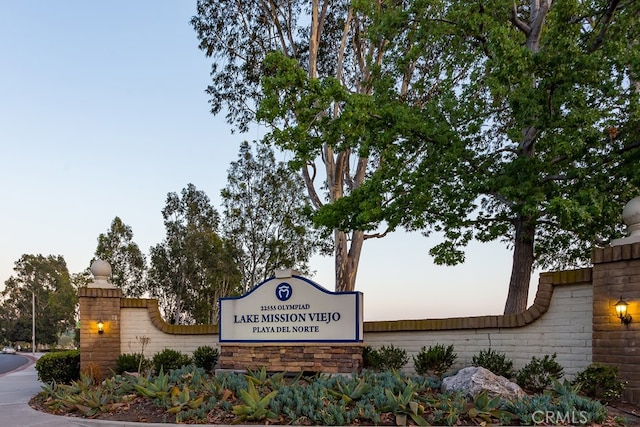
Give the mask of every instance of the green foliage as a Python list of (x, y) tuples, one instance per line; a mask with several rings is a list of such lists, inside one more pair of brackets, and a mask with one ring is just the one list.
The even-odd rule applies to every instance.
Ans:
[(509, 422), (514, 418), (514, 414), (508, 411), (501, 409), (502, 403), (502, 396), (498, 395), (492, 398), (489, 397), (487, 391), (484, 390), (474, 398), (473, 402), (467, 413), (471, 419), (482, 425), (487, 424), (491, 424), (495, 419), (502, 420), (508, 420)]
[(469, 404), (465, 396), (460, 393), (439, 393), (431, 397), (427, 397), (426, 402), (429, 411), (426, 418), (430, 425), (455, 425), (459, 424), (460, 419), (463, 418)]
[(169, 375), (161, 368), (159, 373), (155, 377), (147, 376), (139, 376), (136, 383), (134, 386), (135, 390), (143, 396), (156, 399), (165, 402), (172, 388), (169, 382)]
[(391, 344), (388, 346), (383, 346), (377, 349), (374, 349), (369, 346), (365, 346), (363, 349), (363, 366), (368, 369), (371, 369), (378, 372), (394, 370), (399, 370), (406, 365), (409, 359), (405, 349), (395, 347)]
[(43, 400), (43, 404), (53, 411), (60, 412), (77, 412), (85, 417), (92, 418), (101, 413), (112, 412), (130, 402), (136, 396), (126, 393), (132, 389), (128, 387), (118, 387), (115, 380), (107, 380), (103, 387), (95, 387), (91, 377), (81, 376), (80, 381), (73, 381), (68, 385), (52, 383), (50, 386), (44, 386), (40, 396)]
[[(209, 88), (212, 113), (227, 111), (227, 120), (243, 132), (258, 118), (272, 129), (264, 139), (291, 153), (294, 161), (300, 167), (323, 164), (325, 177), (309, 195), (318, 210), (315, 221), (333, 230), (344, 245), (346, 232), (401, 228), (443, 232), (445, 241), (429, 251), (439, 264), (464, 262), (464, 247), (473, 239), (484, 242), (503, 239), (532, 256), (514, 257), (514, 271), (530, 271), (534, 265), (559, 267), (588, 261), (593, 242), (606, 241), (620, 233), (619, 209), (637, 192), (640, 178), (636, 168), (640, 154), (635, 136), (639, 128), (638, 92), (632, 87), (638, 76), (637, 17), (640, 10), (637, 2), (619, 2), (605, 15), (606, 6), (584, 1), (552, 2), (497, 2), (475, 8), (466, 0), (442, 2), (385, 2), (383, 8), (363, 1), (311, 15), (302, 2), (292, 2), (280, 19), (265, 19), (260, 5), (199, 1), (197, 14), (191, 21), (204, 53), (214, 60)], [(510, 314), (526, 307), (529, 277), (514, 278), (507, 307)], [(352, 232), (353, 250), (364, 241)], [(287, 34), (291, 37), (266, 37), (272, 34)]]
[(444, 345), (436, 344), (435, 346), (431, 346), (427, 349), (423, 346), (420, 351), (416, 356), (413, 356), (413, 360), (416, 371), (419, 375), (432, 374), (440, 377), (454, 364), (457, 357), (457, 355), (454, 351), (454, 345), (452, 344), (445, 348)]
[(522, 425), (556, 425), (572, 423), (584, 425), (599, 424), (605, 420), (607, 413), (606, 408), (600, 402), (578, 395), (575, 388), (573, 388), (567, 383), (562, 384), (554, 380), (554, 389), (541, 394), (523, 397), (506, 403), (504, 409), (516, 415)]
[(238, 422), (247, 421), (260, 421), (265, 419), (270, 420), (276, 419), (277, 415), (268, 408), (270, 401), (278, 392), (274, 390), (268, 393), (264, 396), (260, 395), (252, 381), (249, 380), (247, 390), (240, 390), (240, 395), (244, 403), (239, 405), (233, 406), (233, 413), (239, 416)]
[(357, 383), (352, 377), (351, 381), (342, 377), (336, 379), (334, 388), (328, 390), (329, 393), (339, 398), (346, 403), (350, 403), (363, 397), (363, 395), (369, 391), (369, 386), (364, 378), (361, 378)]
[(40, 357), (36, 363), (35, 368), (37, 372), (39, 380), (44, 383), (54, 382), (64, 384), (80, 379), (80, 352), (76, 350), (48, 353)]
[(363, 366), (364, 369), (375, 369), (374, 367), (378, 366), (380, 362), (377, 360), (378, 356), (378, 352), (368, 345), (362, 348), (362, 352)]
[(619, 398), (622, 394), (626, 387), (627, 381), (622, 381), (617, 378), (618, 372), (618, 367), (599, 363), (593, 363), (582, 371), (578, 372), (574, 380), (574, 384), (579, 385), (581, 391), (587, 396), (601, 400), (610, 400)]
[(176, 350), (167, 348), (153, 355), (152, 362), (153, 367), (156, 373), (158, 373), (162, 370), (168, 372), (173, 369), (178, 369), (191, 363), (189, 356)]
[(218, 361), (219, 355), (218, 349), (211, 346), (201, 346), (196, 348), (192, 355), (193, 362), (196, 366), (204, 369), (207, 371), (212, 371), (215, 367)]
[(540, 359), (533, 356), (531, 361), (520, 370), (516, 375), (516, 382), (524, 389), (534, 393), (538, 393), (549, 387), (552, 383), (554, 379), (558, 380), (564, 375), (562, 366), (555, 360), (557, 355), (555, 353), (551, 356), (547, 355)]
[(62, 256), (50, 256), (24, 254), (15, 264), (14, 269), (15, 274), (5, 281), (5, 287), (0, 293), (2, 304), (0, 308), (0, 323), (5, 332), (6, 338), (12, 341), (18, 341), (31, 342), (32, 310), (32, 299), (35, 303), (37, 339), (38, 343), (56, 345), (60, 334), (75, 326), (75, 316), (78, 299), (76, 289), (73, 287), (66, 263)]
[(140, 372), (151, 366), (151, 361), (145, 357), (142, 353), (128, 353), (119, 355), (116, 361), (116, 367), (115, 372), (118, 374), (122, 374), (126, 372)]
[(513, 361), (506, 357), (507, 356), (503, 353), (496, 352), (490, 348), (486, 350), (482, 350), (476, 355), (472, 355), (472, 365), (478, 367), (482, 367), (487, 369), (497, 375), (502, 376), (508, 379), (512, 377), (514, 373), (513, 368)]
[(429, 425), (423, 417), (425, 407), (417, 400), (416, 395), (417, 385), (410, 380), (406, 382), (403, 390), (395, 394), (389, 389), (385, 389), (385, 395), (388, 400), (382, 410), (392, 412), (396, 418), (396, 425), (403, 426), (407, 425), (407, 415), (418, 425), (423, 426)]
[(232, 162), (228, 170), (227, 185), (221, 192), (222, 202), (224, 209), (223, 231), (236, 248), (234, 254), (239, 257), (235, 260), (241, 270), (242, 280), (242, 290), (246, 292), (270, 277), (276, 268), (294, 268), (302, 274), (309, 273), (308, 261), (313, 254), (320, 250), (326, 249), (327, 243), (317, 231), (306, 212), (308, 209), (303, 180), (283, 162), (276, 162), (274, 151), (271, 147), (263, 142), (254, 142), (255, 151), (248, 141), (241, 142), (237, 161)]
[[(251, 382), (258, 386), (263, 387), (269, 387), (273, 389), (278, 389), (285, 384), (285, 372), (275, 373), (271, 374), (267, 372), (266, 367), (262, 366), (259, 370), (255, 370), (247, 369), (247, 374), (244, 375), (248, 382)], [(297, 377), (295, 377), (294, 382), (302, 376), (302, 373), (299, 373)]]
[(147, 287), (150, 294), (157, 299), (165, 317), (171, 324), (180, 324), (189, 319), (202, 324), (212, 324), (218, 321), (218, 298), (234, 294), (238, 289), (240, 281), (239, 271), (234, 259), (233, 248), (228, 241), (219, 236), (218, 230), (220, 221), (218, 212), (211, 204), (209, 197), (191, 183), (179, 193), (171, 192), (167, 194), (165, 206), (162, 212), (166, 233), (164, 240), (150, 249), (150, 266), (147, 276)]
[(173, 387), (170, 393), (169, 406), (167, 410), (168, 413), (176, 413), (181, 412), (184, 408), (193, 410), (199, 408), (203, 403), (205, 396), (201, 395), (196, 397), (192, 396), (188, 386), (184, 385), (181, 390), (177, 385)]
[(397, 424), (432, 425), (511, 424), (515, 419), (521, 424), (531, 424), (533, 411), (558, 411), (562, 414), (572, 411), (591, 422), (601, 422), (604, 412), (603, 404), (575, 394), (579, 386), (555, 381), (553, 389), (543, 395), (531, 396), (501, 405), (498, 399), (482, 394), (471, 400), (458, 393), (438, 393), (438, 386), (429, 377), (411, 377), (396, 371), (379, 373), (368, 371), (361, 374), (331, 376), (319, 374), (312, 377), (286, 376), (282, 372), (271, 374), (261, 369), (244, 374), (229, 372), (213, 375), (201, 368), (191, 365), (166, 373), (162, 371), (157, 375), (150, 373), (145, 376), (117, 375), (95, 384), (90, 377), (84, 376), (68, 385), (54, 383), (46, 384), (36, 398), (45, 407), (59, 415), (75, 412), (88, 417), (100, 417), (101, 413), (115, 411), (135, 399), (164, 411), (169, 422), (186, 423), (205, 424), (215, 417), (228, 423), (275, 423), (284, 425), (379, 425), (387, 423), (389, 414), (393, 415)]
[(109, 230), (106, 234), (102, 233), (98, 236), (98, 244), (95, 253), (95, 258), (100, 259), (109, 263), (111, 267), (112, 274), (110, 280), (114, 285), (122, 289), (124, 295), (128, 297), (140, 297), (144, 292), (144, 274), (146, 270), (146, 260), (139, 247), (133, 240), (133, 233), (132, 228), (124, 223), (120, 218), (116, 216), (111, 223)]

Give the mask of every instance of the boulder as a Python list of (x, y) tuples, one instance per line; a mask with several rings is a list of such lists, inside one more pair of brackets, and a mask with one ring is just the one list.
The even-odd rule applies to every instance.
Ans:
[(444, 378), (442, 382), (442, 391), (460, 392), (474, 399), (477, 395), (486, 390), (488, 395), (492, 397), (499, 395), (505, 399), (510, 400), (527, 395), (516, 383), (512, 382), (505, 378), (494, 374), (485, 368), (481, 367), (468, 367), (462, 369), (454, 376)]

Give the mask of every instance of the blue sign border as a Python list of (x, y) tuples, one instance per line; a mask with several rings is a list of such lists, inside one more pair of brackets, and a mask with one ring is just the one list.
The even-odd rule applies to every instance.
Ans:
[[(292, 275), (291, 278), (295, 278), (303, 281), (313, 286), (322, 292), (332, 295), (354, 295), (355, 311), (356, 322), (355, 327), (355, 337), (360, 337), (350, 340), (336, 340), (324, 339), (320, 340), (304, 339), (278, 340), (247, 340), (223, 339), (222, 314), (222, 300), (237, 300), (246, 298), (264, 284), (273, 280), (278, 280), (275, 276), (260, 283), (244, 295), (236, 297), (224, 297), (219, 299), (219, 319), (218, 323), (219, 327), (218, 341), (221, 343), (363, 343), (364, 339), (360, 327), (360, 304), (357, 303), (362, 296), (362, 292), (357, 291), (341, 292), (334, 292), (330, 291), (309, 279), (298, 275)], [(289, 278), (282, 278), (283, 282)]]

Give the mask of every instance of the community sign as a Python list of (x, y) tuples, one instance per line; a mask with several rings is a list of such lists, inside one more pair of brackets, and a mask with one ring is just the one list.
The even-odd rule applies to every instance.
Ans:
[(292, 270), (279, 270), (274, 277), (263, 282), (242, 297), (220, 298), (219, 342), (240, 342), (253, 343), (260, 342), (288, 342), (363, 342), (363, 294), (359, 292), (331, 292), (310, 280), (292, 273)]

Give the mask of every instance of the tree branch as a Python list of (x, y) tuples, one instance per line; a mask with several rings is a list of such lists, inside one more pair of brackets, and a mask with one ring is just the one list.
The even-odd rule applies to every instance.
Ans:
[(373, 238), (382, 238), (386, 236), (390, 230), (388, 229), (387, 229), (382, 233), (368, 234), (364, 234), (364, 240), (370, 239)]
[(515, 1), (514, 1), (511, 12), (511, 21), (514, 26), (524, 33), (527, 38), (528, 38), (530, 33), (531, 33), (531, 27), (528, 25), (518, 17), (517, 5)]
[[(316, 173), (315, 165), (310, 162), (302, 168), (302, 173), (305, 184), (310, 198), (313, 206), (317, 209), (323, 206), (323, 204), (313, 184), (315, 179)], [(313, 176), (309, 176), (309, 166), (314, 171)]]
[(600, 22), (602, 26), (594, 42), (587, 51), (591, 53), (598, 49), (603, 43), (608, 29), (614, 16), (615, 12), (619, 5), (620, 0), (611, 0)]

